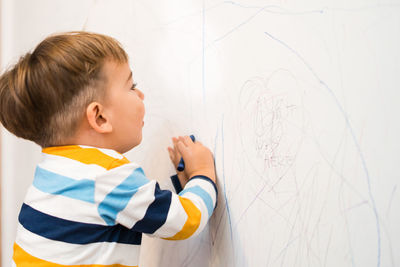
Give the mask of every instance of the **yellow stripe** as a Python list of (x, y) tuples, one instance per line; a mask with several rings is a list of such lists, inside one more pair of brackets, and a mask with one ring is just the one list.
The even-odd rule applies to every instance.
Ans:
[(93, 264), (91, 265), (63, 265), (54, 263), (40, 259), (31, 255), (25, 251), (19, 246), (15, 243), (14, 244), (14, 252), (13, 259), (16, 264), (17, 267), (33, 267), (31, 266), (39, 267), (62, 267), (66, 266), (71, 267), (139, 267), (137, 266), (130, 266), (118, 264), (106, 265)]
[(201, 213), (199, 209), (193, 204), (191, 200), (179, 196), (179, 199), (184, 209), (188, 216), (188, 218), (180, 232), (179, 232), (174, 236), (169, 238), (165, 238), (163, 239), (170, 240), (180, 240), (189, 238), (198, 228), (200, 224), (201, 218)]
[(73, 145), (69, 146), (64, 146), (48, 147), (43, 149), (42, 152), (48, 154), (54, 155), (61, 156), (78, 161), (85, 164), (95, 164), (100, 166), (108, 170), (112, 169), (130, 162), (124, 157), (121, 159), (114, 158), (106, 154), (95, 148), (83, 148), (79, 146)]

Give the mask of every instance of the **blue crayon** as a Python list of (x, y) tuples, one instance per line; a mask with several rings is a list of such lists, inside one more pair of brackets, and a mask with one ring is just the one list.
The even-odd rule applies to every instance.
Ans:
[[(179, 171), (183, 171), (185, 167), (184, 161), (182, 157), (178, 165), (177, 170)], [(190, 139), (191, 138), (194, 143), (195, 141), (195, 139), (194, 135), (190, 135)]]

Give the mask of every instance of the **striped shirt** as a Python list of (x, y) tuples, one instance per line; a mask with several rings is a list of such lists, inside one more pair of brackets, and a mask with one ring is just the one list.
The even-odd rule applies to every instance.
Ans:
[(119, 266), (138, 266), (141, 240), (143, 233), (169, 240), (179, 240), (186, 239), (201, 232), (212, 214), (216, 204), (217, 194), (216, 186), (207, 176), (194, 176), (179, 194), (166, 190), (161, 190), (157, 182), (148, 179), (141, 168), (114, 150), (102, 149), (86, 146), (61, 146), (42, 149), (43, 159), (37, 166), (32, 186), (29, 189), (19, 215), (17, 235), (14, 246), (13, 265), (18, 267), (33, 266), (45, 267), (50, 266)]

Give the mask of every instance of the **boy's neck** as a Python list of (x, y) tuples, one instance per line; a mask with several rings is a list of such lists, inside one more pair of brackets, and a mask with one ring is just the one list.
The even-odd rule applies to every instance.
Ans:
[(95, 147), (99, 148), (110, 149), (114, 150), (122, 154), (126, 152), (126, 151), (122, 152), (120, 151), (121, 149), (112, 144), (109, 140), (111, 138), (108, 138), (107, 134), (101, 134), (95, 131), (89, 127), (85, 127), (83, 126), (78, 129), (74, 136), (71, 137), (67, 139), (59, 145), (82, 145)]

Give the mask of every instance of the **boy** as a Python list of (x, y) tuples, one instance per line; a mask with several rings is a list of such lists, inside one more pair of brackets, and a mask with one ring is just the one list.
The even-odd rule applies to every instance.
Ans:
[(216, 205), (215, 169), (211, 152), (199, 142), (194, 142), (187, 136), (172, 139), (174, 146), (168, 148), (171, 159), (176, 168), (181, 157), (185, 160), (185, 171), (178, 174), (179, 180), (184, 189), (179, 195), (166, 190), (161, 190), (156, 182), (147, 179), (139, 166), (127, 160), (122, 154), (141, 143), (144, 112), (143, 95), (133, 82), (127, 55), (116, 40), (108, 36), (84, 32), (71, 32), (48, 37), (37, 46), (34, 51), (23, 56), (15, 66), (3, 74), (0, 79), (0, 122), (11, 132), (18, 136), (35, 142), (42, 147), (43, 161), (37, 166), (32, 186), (28, 191), (20, 212), (18, 229), (14, 249), (13, 261), (16, 266), (138, 266), (142, 232), (169, 240), (185, 239), (198, 233), (204, 228)]

